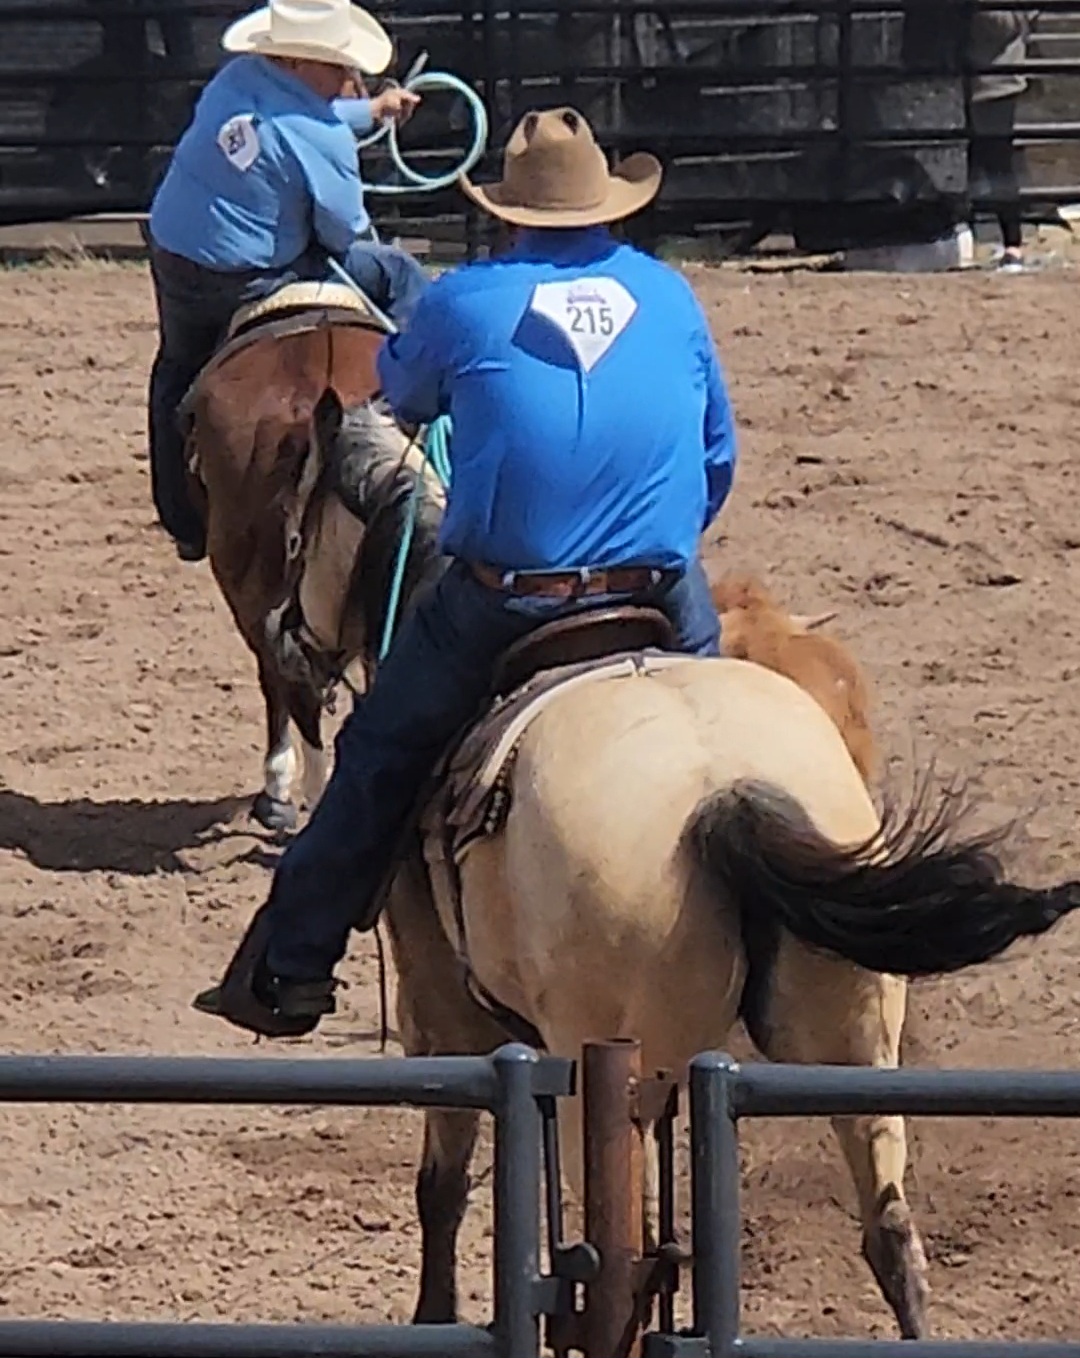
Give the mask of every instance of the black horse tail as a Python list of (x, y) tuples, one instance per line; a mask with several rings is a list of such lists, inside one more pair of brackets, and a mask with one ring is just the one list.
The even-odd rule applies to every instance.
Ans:
[(1008, 882), (997, 853), (1006, 831), (963, 836), (956, 831), (964, 810), (955, 791), (947, 791), (937, 807), (930, 807), (926, 786), (917, 794), (907, 814), (886, 811), (880, 833), (861, 845), (842, 848), (824, 838), (795, 800), (771, 785), (749, 781), (738, 783), (701, 806), (692, 829), (691, 838), (706, 875), (737, 905), (751, 956), (764, 937), (782, 928), (810, 947), (840, 956), (868, 970), (913, 978), (950, 973), (995, 958), (1023, 936), (1040, 935), (1080, 905), (1080, 881), (1040, 890)]

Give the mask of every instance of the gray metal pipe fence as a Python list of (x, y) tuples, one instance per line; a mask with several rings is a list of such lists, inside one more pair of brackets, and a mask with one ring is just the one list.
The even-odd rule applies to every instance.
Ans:
[(1080, 1072), (1064, 1072), (907, 1069), (891, 1070), (850, 1067), (740, 1064), (720, 1052), (695, 1057), (690, 1070), (690, 1096), (694, 1318), (692, 1335), (649, 1335), (647, 1358), (1080, 1358), (1080, 1340), (1043, 1342), (778, 1338), (744, 1336), (740, 1327), (740, 1220), (739, 1120), (749, 1117), (843, 1116), (872, 1113), (931, 1116), (1080, 1117)]
[(209, 1104), (483, 1109), (494, 1117), (494, 1316), (490, 1326), (143, 1323), (0, 1320), (0, 1358), (223, 1358), (313, 1358), (317, 1355), (347, 1355), (352, 1358), (524, 1358), (538, 1355), (546, 1289), (540, 1270), (543, 1123), (559, 1097), (573, 1093), (574, 1063), (541, 1055), (520, 1044), (508, 1044), (488, 1057), (269, 1060), (220, 1058), (69, 1056), (0, 1056), (0, 1103)]

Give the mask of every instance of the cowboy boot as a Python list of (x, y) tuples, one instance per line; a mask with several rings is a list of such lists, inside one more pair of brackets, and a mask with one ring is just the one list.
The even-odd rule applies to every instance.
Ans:
[(258, 1035), (273, 1038), (301, 1037), (313, 1032), (323, 1017), (336, 1012), (335, 980), (304, 982), (274, 976), (266, 964), (266, 953), (271, 931), (268, 901), (258, 909), (234, 954), (220, 983), (199, 993), (192, 1006), (200, 1012), (223, 1018), (240, 1028)]

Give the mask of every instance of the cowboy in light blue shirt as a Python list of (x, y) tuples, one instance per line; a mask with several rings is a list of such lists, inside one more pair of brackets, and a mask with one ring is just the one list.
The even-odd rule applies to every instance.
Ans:
[(150, 448), (154, 497), (161, 523), (174, 538), (182, 560), (199, 560), (205, 553), (204, 526), (188, 499), (176, 409), (196, 375), (211, 356), (238, 306), (291, 280), (330, 277), (329, 257), (337, 260), (384, 311), (405, 324), (428, 283), (421, 265), (403, 250), (377, 241), (364, 201), (355, 137), (384, 119), (405, 119), (419, 99), (408, 91), (393, 88), (371, 99), (346, 96), (356, 70), (375, 74), (385, 69), (392, 54), (390, 39), (374, 18), (346, 0), (307, 0), (300, 13), (290, 0), (273, 0), (269, 6), (238, 21), (224, 34), (224, 47), (236, 54), (207, 85), (155, 196), (150, 215), (151, 265), (159, 316), (160, 342), (150, 386)]
[[(616, 241), (606, 227), (646, 205), (659, 189), (661, 166), (651, 155), (629, 156), (612, 175), (584, 117), (571, 108), (527, 115), (509, 142), (502, 184), (465, 190), (490, 212), (524, 231), (509, 257), (447, 274), (425, 292), (407, 332), (386, 339), (378, 360), (384, 395), (403, 422), (424, 422), (445, 411), (454, 417), (453, 473), (440, 540), (450, 564), (430, 587), (417, 591), (373, 683), (341, 728), (332, 776), (310, 820), (279, 860), (268, 900), (256, 915), (219, 985), (197, 996), (196, 1007), (264, 1036), (296, 1036), (311, 1031), (335, 1005), (333, 972), (346, 950), (351, 930), (375, 926), (380, 893), (413, 808), (441, 753), (484, 706), (500, 654), (542, 624), (608, 603), (646, 604), (666, 614), (679, 651), (706, 656), (719, 653), (719, 624), (698, 554), (698, 542), (730, 492), (736, 459), (735, 424), (704, 314), (684, 279), (666, 265)], [(351, 501), (347, 456), (339, 468), (341, 498)]]
[(165, 249), (216, 270), (283, 269), (309, 250), (312, 233), (327, 253), (343, 259), (354, 244), (372, 232), (364, 201), (354, 135), (369, 132), (374, 123), (370, 99), (339, 98), (329, 102), (285, 67), (262, 55), (244, 55), (232, 59), (204, 89), (192, 124), (181, 139), (151, 208), (150, 227), (155, 242)]

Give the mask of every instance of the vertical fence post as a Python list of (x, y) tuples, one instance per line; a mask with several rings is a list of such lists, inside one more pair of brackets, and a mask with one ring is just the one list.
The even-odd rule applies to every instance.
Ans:
[(735, 1358), (740, 1322), (740, 1271), (741, 1229), (739, 1199), (740, 1172), (737, 1122), (733, 1102), (733, 1079), (739, 1066), (725, 1054), (707, 1053), (694, 1058), (690, 1067), (690, 1086), (693, 1270), (693, 1321), (695, 1334), (707, 1336), (711, 1358)]
[(637, 1282), (643, 1252), (644, 1144), (633, 1114), (635, 1093), (641, 1076), (641, 1046), (636, 1039), (586, 1044), (583, 1051), (583, 1101), (585, 1180), (585, 1236), (601, 1257), (599, 1274), (588, 1286), (584, 1322), (584, 1351), (588, 1358), (634, 1358), (641, 1353), (641, 1336), (647, 1304), (642, 1300)]
[(537, 1309), (540, 1245), (541, 1115), (534, 1093), (534, 1074), (538, 1061), (537, 1053), (519, 1043), (501, 1047), (493, 1057), (500, 1093), (495, 1125), (494, 1170), (494, 1330), (501, 1358), (539, 1358), (540, 1324)]

